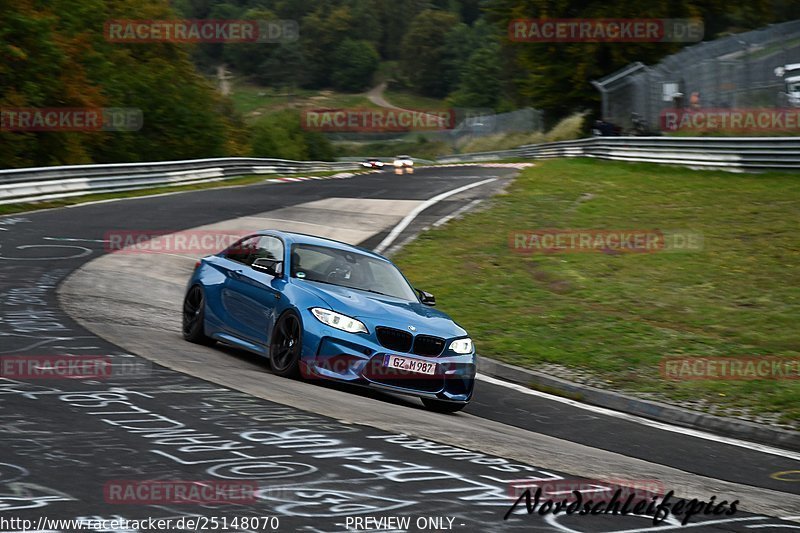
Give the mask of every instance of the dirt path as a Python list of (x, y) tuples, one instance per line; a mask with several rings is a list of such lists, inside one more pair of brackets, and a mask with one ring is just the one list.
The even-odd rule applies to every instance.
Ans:
[(390, 103), (384, 98), (383, 94), (387, 87), (387, 82), (384, 82), (373, 88), (368, 92), (366, 94), (367, 97), (371, 102), (380, 107), (391, 109), (403, 110), (404, 109)]

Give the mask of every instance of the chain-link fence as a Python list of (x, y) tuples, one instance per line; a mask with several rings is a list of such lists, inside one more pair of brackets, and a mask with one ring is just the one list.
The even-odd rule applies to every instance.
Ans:
[(800, 62), (800, 20), (767, 26), (763, 29), (737, 34), (687, 47), (652, 68), (637, 62), (592, 84), (602, 93), (602, 118), (627, 130), (634, 129), (634, 112), (643, 119), (647, 129), (659, 130), (661, 113), (666, 109), (699, 108), (777, 108), (789, 105), (783, 76), (776, 74), (776, 68)]
[[(527, 108), (505, 113), (495, 113), (491, 108), (453, 108), (446, 111), (452, 114), (452, 120), (447, 129), (435, 130), (425, 130), (402, 132), (332, 132), (328, 133), (330, 139), (334, 141), (365, 142), (388, 141), (396, 141), (424, 137), (430, 141), (441, 141), (451, 143), (461, 143), (474, 138), (498, 134), (515, 133), (540, 132), (544, 130), (543, 111), (531, 108)], [(398, 110), (398, 114), (402, 114), (404, 110)]]
[(459, 121), (453, 129), (436, 133), (431, 136), (454, 143), (460, 143), (473, 138), (499, 134), (536, 132), (540, 132), (544, 130), (543, 111), (531, 108), (526, 108), (510, 112), (497, 114), (490, 109), (483, 110), (477, 109), (464, 113), (463, 119)]

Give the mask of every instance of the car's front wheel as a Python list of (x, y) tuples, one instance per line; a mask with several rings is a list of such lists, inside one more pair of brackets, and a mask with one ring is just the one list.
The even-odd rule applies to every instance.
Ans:
[(269, 358), (273, 372), (278, 375), (286, 377), (295, 377), (299, 374), (300, 358), (302, 350), (302, 328), (299, 316), (292, 311), (286, 311), (279, 319), (275, 326), (270, 344)]
[(440, 400), (425, 398), (420, 399), (426, 408), (432, 411), (442, 413), (454, 413), (463, 409), (467, 404), (461, 403), (449, 402)]
[(203, 289), (197, 284), (189, 289), (184, 300), (183, 309), (182, 332), (185, 339), (190, 342), (207, 345), (214, 343), (214, 340), (204, 334), (205, 320), (204, 314), (205, 310), (205, 297)]

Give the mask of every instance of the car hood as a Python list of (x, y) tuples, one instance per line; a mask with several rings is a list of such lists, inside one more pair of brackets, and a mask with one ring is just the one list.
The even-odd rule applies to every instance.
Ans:
[(405, 329), (409, 326), (417, 327), (417, 333), (430, 334), (445, 337), (457, 337), (467, 335), (466, 331), (455, 323), (447, 314), (417, 302), (409, 302), (396, 298), (353, 289), (310, 281), (301, 281), (302, 287), (322, 300), (333, 310), (359, 319), (363, 319), (375, 325), (385, 325)]

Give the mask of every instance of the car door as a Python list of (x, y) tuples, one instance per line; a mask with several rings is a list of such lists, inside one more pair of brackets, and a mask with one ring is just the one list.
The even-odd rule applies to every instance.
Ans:
[(255, 254), (260, 236), (252, 236), (241, 240), (233, 245), (220, 255), (219, 261), (215, 262), (215, 267), (225, 276), (219, 291), (219, 300), (222, 309), (219, 318), (223, 328), (226, 332), (244, 340), (246, 327), (243, 322), (248, 320), (248, 316), (252, 315), (252, 310), (248, 311), (248, 306), (252, 307), (240, 294), (237, 282), (244, 273), (245, 269), (249, 268), (249, 257)]
[(284, 244), (279, 238), (272, 236), (260, 236), (251, 241), (243, 241), (241, 250), (228, 257), (234, 265), (229, 269), (223, 292), (223, 303), (230, 319), (230, 324), (235, 335), (243, 340), (265, 347), (273, 324), (278, 301), (282, 297), (281, 290), (283, 283), (282, 277), (275, 277), (252, 268), (253, 261), (260, 258), (284, 260)]

